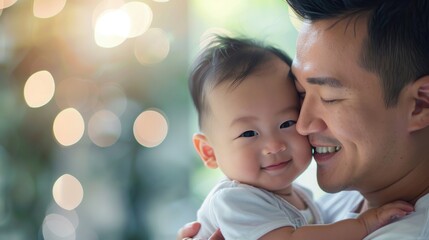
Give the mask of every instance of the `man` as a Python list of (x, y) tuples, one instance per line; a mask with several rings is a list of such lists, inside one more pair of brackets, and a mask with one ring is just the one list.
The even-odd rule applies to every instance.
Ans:
[[(297, 40), (297, 52), (291, 70), (291, 74), (295, 80), (298, 90), (303, 98), (301, 112), (296, 126), (299, 133), (307, 135), (311, 144), (315, 150), (314, 157), (318, 166), (317, 174), (318, 182), (322, 189), (328, 192), (344, 192), (324, 197), (319, 201), (326, 223), (353, 216), (366, 209), (399, 199), (415, 204), (415, 212), (370, 234), (366, 239), (429, 239), (429, 154), (429, 1), (425, 0), (340, 0), (288, 0), (289, 5), (305, 20)], [(180, 236), (192, 236), (190, 229), (185, 229)], [(359, 192), (351, 192), (346, 190), (356, 190)]]

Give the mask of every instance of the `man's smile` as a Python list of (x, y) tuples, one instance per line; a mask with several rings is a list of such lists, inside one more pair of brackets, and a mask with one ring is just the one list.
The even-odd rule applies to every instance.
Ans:
[(317, 147), (313, 147), (313, 152), (316, 153), (322, 154), (325, 153), (331, 153), (338, 152), (343, 147), (339, 146), (321, 146)]

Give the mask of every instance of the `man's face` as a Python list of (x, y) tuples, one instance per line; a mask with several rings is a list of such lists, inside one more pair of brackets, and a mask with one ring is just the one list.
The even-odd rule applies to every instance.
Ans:
[(329, 192), (336, 192), (347, 189), (355, 189), (365, 193), (376, 191), (389, 185), (399, 179), (407, 168), (404, 153), (407, 151), (402, 143), (406, 137), (405, 108), (400, 101), (398, 107), (386, 108), (383, 99), (383, 92), (378, 75), (363, 69), (359, 64), (361, 44), (367, 33), (365, 20), (346, 19), (334, 24), (336, 20), (325, 20), (303, 25), (297, 41), (297, 53), (292, 66), (292, 73), (296, 80), (297, 89), (304, 98), (300, 115), (297, 125), (298, 132), (304, 135), (308, 135), (310, 143), (315, 149), (314, 157), (318, 165), (318, 182), (322, 189)]

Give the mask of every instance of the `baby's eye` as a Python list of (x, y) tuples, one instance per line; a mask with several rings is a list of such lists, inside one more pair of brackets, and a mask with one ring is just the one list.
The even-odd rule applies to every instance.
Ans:
[(289, 120), (287, 121), (286, 121), (280, 125), (280, 128), (287, 128), (291, 126), (296, 124), (296, 121), (294, 120)]
[(242, 133), (239, 137), (244, 137), (248, 138), (246, 137), (251, 137), (259, 135), (256, 131), (248, 130), (250, 131), (246, 131)]

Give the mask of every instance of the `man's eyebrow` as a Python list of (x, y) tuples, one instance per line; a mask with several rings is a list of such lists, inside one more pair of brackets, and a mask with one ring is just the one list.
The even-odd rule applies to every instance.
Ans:
[(315, 77), (313, 78), (307, 78), (307, 82), (311, 84), (320, 85), (326, 85), (330, 87), (337, 88), (341, 88), (345, 86), (337, 79), (329, 77)]
[[(330, 77), (310, 77), (312, 78), (307, 78), (307, 82), (311, 84), (318, 85), (326, 85), (335, 88), (341, 88), (345, 86), (338, 80), (338, 79)], [(288, 76), (295, 82), (297, 82), (297, 79), (295, 75), (293, 74), (292, 70), (290, 70)]]

